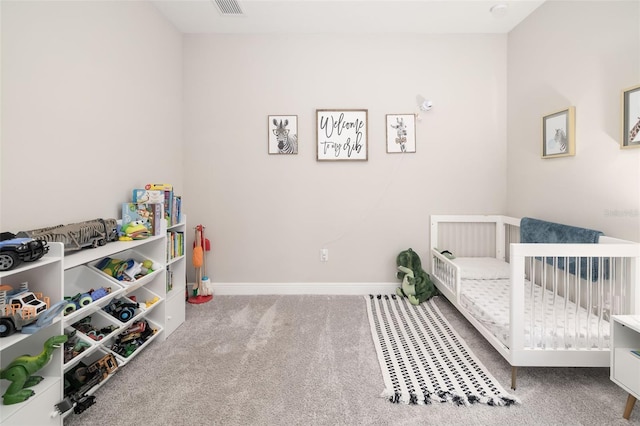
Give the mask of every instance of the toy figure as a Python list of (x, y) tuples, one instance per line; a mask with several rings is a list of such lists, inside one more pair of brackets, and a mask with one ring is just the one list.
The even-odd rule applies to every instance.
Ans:
[(127, 241), (143, 239), (148, 238), (151, 234), (148, 229), (144, 224), (139, 221), (135, 221), (126, 224), (122, 226), (121, 230), (122, 234), (119, 238), (120, 241)]
[(33, 374), (47, 365), (51, 359), (54, 349), (59, 347), (68, 340), (67, 335), (59, 335), (49, 338), (44, 344), (44, 349), (40, 354), (35, 356), (25, 355), (19, 356), (14, 360), (4, 369), (0, 371), (0, 378), (8, 380), (12, 382), (7, 389), (3, 396), (3, 403), (7, 405), (23, 402), (35, 394), (35, 392), (29, 388), (34, 386), (41, 382), (44, 378)]
[(395, 276), (402, 281), (401, 287), (396, 288), (396, 295), (403, 297), (407, 297), (410, 303), (414, 305), (418, 305), (436, 295), (438, 291), (428, 275), (422, 268), (419, 256), (410, 248), (407, 250), (403, 251), (398, 255), (396, 260), (398, 271)]

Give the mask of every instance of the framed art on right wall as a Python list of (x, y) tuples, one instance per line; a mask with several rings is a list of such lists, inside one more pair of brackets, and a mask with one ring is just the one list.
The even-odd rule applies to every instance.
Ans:
[(627, 148), (640, 147), (640, 85), (626, 89), (622, 91), (622, 129), (621, 148)]
[(542, 141), (542, 158), (551, 158), (575, 155), (575, 107), (572, 106), (565, 109), (543, 116)]

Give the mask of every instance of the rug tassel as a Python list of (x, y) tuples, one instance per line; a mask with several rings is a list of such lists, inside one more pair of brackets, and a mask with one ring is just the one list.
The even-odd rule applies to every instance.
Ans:
[(502, 401), (503, 401), (505, 406), (509, 406), (521, 403), (519, 399), (515, 397), (511, 396), (507, 396), (509, 397), (502, 397)]
[(467, 399), (470, 404), (473, 404), (481, 402), (481, 398), (475, 395), (471, 394), (467, 396)]
[(399, 403), (400, 397), (400, 393), (390, 389), (386, 389), (382, 392), (381, 397), (382, 397), (389, 400), (390, 402), (395, 403)]
[(432, 399), (430, 394), (426, 394), (424, 398), (424, 403), (425, 405), (429, 405), (433, 403)]
[(396, 404), (413, 405), (429, 405), (435, 402), (444, 403), (450, 403), (457, 406), (469, 406), (480, 403), (492, 406), (508, 406), (521, 403), (517, 398), (510, 396), (502, 396), (488, 397), (483, 395), (471, 394), (462, 395), (453, 393), (449, 391), (441, 391), (433, 393), (423, 389), (422, 391), (412, 392), (406, 394), (393, 390), (385, 390), (381, 396)]
[(458, 395), (453, 395), (452, 397), (452, 401), (455, 405), (460, 406), (465, 405), (469, 405), (467, 404), (466, 403), (466, 398), (462, 396)]
[(440, 391), (436, 393), (432, 393), (425, 389), (415, 392), (410, 392), (406, 394), (390, 389), (385, 389), (380, 396), (395, 404), (414, 405), (429, 405), (435, 402), (444, 403), (450, 403), (457, 406), (468, 406), (479, 403), (491, 406), (509, 406), (521, 403), (518, 398), (511, 396), (503, 396), (499, 395), (492, 397), (481, 395), (471, 394), (461, 395), (446, 391)]

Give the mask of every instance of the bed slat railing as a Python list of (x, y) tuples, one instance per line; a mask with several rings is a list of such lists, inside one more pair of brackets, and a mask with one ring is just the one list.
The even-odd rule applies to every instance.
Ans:
[[(497, 215), (431, 215), (431, 224), (430, 247), (435, 248), (445, 249), (453, 253), (458, 257), (495, 257), (509, 262), (510, 243), (519, 243), (519, 229), (520, 219)], [(440, 291), (448, 292), (447, 297), (460, 303), (459, 284), (459, 270), (437, 251), (433, 249), (430, 257), (431, 265), (431, 273), (436, 275), (445, 288)]]
[(456, 301), (459, 301), (459, 268), (447, 261), (445, 257), (437, 251), (433, 249), (431, 258), (432, 264), (432, 273), (439, 278), (446, 288), (440, 291), (448, 291), (447, 298), (454, 297)]
[(512, 308), (510, 314), (512, 329), (510, 347), (515, 350), (530, 349), (552, 349), (601, 350), (609, 348), (609, 322), (611, 315), (638, 313), (640, 305), (632, 283), (639, 282), (637, 263), (640, 252), (639, 246), (635, 244), (512, 244), (511, 249), (511, 259), (512, 283), (522, 283), (511, 286)]

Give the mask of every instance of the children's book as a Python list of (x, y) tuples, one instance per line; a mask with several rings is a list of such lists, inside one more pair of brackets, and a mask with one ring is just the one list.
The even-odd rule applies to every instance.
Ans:
[(164, 203), (164, 191), (160, 190), (133, 189), (132, 198), (132, 203)]
[(167, 227), (169, 227), (177, 223), (175, 221), (172, 209), (173, 207), (173, 188), (171, 184), (147, 184), (144, 188), (148, 191), (163, 191), (164, 197), (164, 215), (166, 219)]
[(174, 223), (173, 224), (175, 225), (182, 222), (182, 200), (181, 196), (175, 195), (174, 194), (173, 201), (174, 199), (173, 213), (172, 218), (174, 219)]
[(169, 292), (173, 289), (173, 272), (168, 266), (166, 269), (166, 291)]
[(152, 235), (161, 235), (162, 229), (163, 207), (163, 203), (122, 203), (122, 221), (123, 225), (137, 221), (145, 225)]

